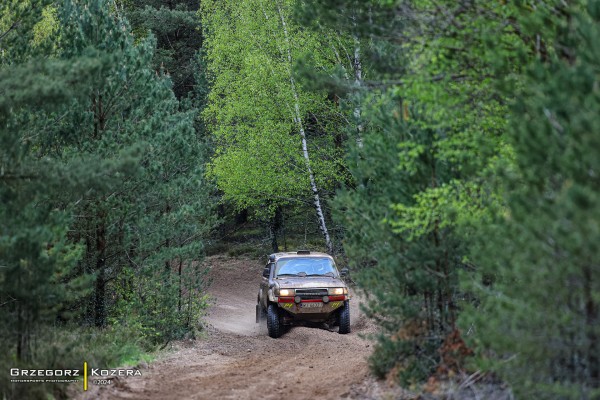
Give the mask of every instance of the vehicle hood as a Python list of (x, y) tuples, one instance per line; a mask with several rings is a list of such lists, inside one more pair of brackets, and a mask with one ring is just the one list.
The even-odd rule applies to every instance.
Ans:
[(289, 278), (287, 277), (282, 279), (276, 279), (275, 281), (279, 286), (281, 288), (292, 288), (296, 289), (303, 288), (325, 288), (342, 287), (346, 287), (346, 285), (342, 280), (338, 278), (324, 277), (300, 278)]

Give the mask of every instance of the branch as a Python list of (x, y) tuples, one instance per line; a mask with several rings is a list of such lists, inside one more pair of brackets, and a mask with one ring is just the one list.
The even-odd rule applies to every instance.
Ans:
[(17, 175), (3, 174), (1, 175), (0, 176), (0, 180), (4, 180), (6, 181), (11, 180), (30, 179), (36, 179), (40, 177), (36, 175)]
[(17, 28), (20, 24), (20, 21), (18, 20), (14, 22), (13, 23), (8, 29), (8, 30), (1, 34), (0, 35), (0, 40), (1, 40), (6, 36), (13, 30)]
[(564, 133), (564, 129), (558, 121), (552, 112), (546, 108), (543, 109), (544, 114), (550, 123), (552, 127), (560, 133)]
[(2, 307), (12, 302), (16, 301), (18, 300), (14, 298), (10, 296), (9, 296), (11, 300), (5, 302), (1, 304), (0, 303), (0, 307)]

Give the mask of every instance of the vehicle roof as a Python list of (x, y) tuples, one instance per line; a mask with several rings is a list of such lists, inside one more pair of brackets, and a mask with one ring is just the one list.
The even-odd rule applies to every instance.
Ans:
[(329, 258), (333, 260), (333, 257), (326, 253), (309, 251), (310, 253), (303, 251), (296, 252), (282, 252), (270, 254), (268, 258), (271, 261), (276, 261), (282, 258), (307, 257), (325, 257)]

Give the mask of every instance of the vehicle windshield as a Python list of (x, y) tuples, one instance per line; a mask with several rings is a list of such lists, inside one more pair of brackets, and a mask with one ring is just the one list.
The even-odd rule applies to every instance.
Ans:
[(331, 259), (323, 257), (324, 258), (311, 257), (301, 258), (296, 258), (281, 259), (276, 264), (275, 276), (326, 276), (337, 277), (338, 275), (337, 271)]

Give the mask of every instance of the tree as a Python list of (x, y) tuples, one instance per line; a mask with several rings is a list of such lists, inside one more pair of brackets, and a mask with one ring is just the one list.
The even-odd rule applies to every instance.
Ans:
[[(71, 44), (65, 47), (65, 54), (82, 52), (89, 48), (102, 48), (119, 55), (119, 60), (91, 89), (89, 99), (70, 104), (70, 111), (57, 129), (78, 128), (86, 139), (75, 144), (71, 151), (115, 163), (121, 162), (128, 153), (133, 155), (131, 172), (120, 177), (119, 181), (107, 189), (87, 193), (78, 200), (77, 210), (79, 217), (74, 227), (74, 239), (86, 242), (86, 252), (80, 266), (82, 273), (95, 273), (94, 297), (89, 299), (88, 319), (98, 326), (105, 326), (112, 304), (107, 302), (112, 285), (119, 280), (121, 273), (140, 278), (139, 285), (146, 280), (145, 275), (150, 274), (153, 280), (164, 280), (167, 288), (170, 281), (161, 271), (171, 272), (171, 262), (176, 259), (189, 261), (201, 257), (202, 238), (212, 226), (206, 188), (202, 181), (202, 146), (194, 128), (194, 109), (188, 109), (174, 98), (168, 78), (157, 74), (152, 68), (153, 42), (151, 37), (135, 44), (126, 20), (116, 18), (103, 9), (103, 3), (92, 3), (87, 12), (75, 7), (65, 19), (63, 38)], [(159, 339), (170, 340), (168, 332), (157, 332)], [(158, 300), (146, 307), (162, 306)], [(173, 310), (163, 309), (160, 318)], [(144, 318), (141, 324), (154, 322)], [(94, 24), (87, 24), (88, 19), (96, 20)]]
[(328, 252), (333, 249), (326, 223), (322, 197), (323, 190), (332, 188), (344, 178), (340, 163), (340, 150), (333, 145), (331, 130), (335, 128), (336, 114), (324, 91), (303, 90), (296, 82), (293, 68), (295, 61), (310, 53), (313, 68), (330, 68), (324, 50), (319, 44), (317, 37), (293, 24), (289, 18), (292, 2), (257, 2), (204, 2), (201, 7), (206, 38), (206, 54), (212, 87), (207, 108), (204, 114), (215, 138), (216, 151), (208, 170), (227, 200), (231, 200), (238, 208), (261, 207), (268, 218), (273, 218), (276, 208), (311, 197)]
[(40, 154), (40, 144), (52, 141), (45, 134), (43, 122), (60, 119), (59, 110), (74, 99), (85, 95), (85, 89), (93, 80), (95, 75), (107, 70), (113, 60), (108, 54), (92, 53), (66, 59), (46, 59), (40, 47), (34, 48), (40, 55), (33, 57), (33, 28), (42, 21), (42, 14), (36, 4), (24, 3), (21, 8), (3, 10), (3, 19), (16, 18), (1, 39), (5, 57), (0, 68), (0, 139), (2, 150), (0, 154), (0, 197), (3, 205), (0, 211), (0, 266), (1, 303), (3, 324), (6, 333), (2, 348), (12, 347), (10, 354), (20, 360), (31, 361), (33, 348), (32, 338), (40, 324), (53, 319), (62, 306), (85, 295), (90, 280), (87, 276), (71, 277), (82, 248), (68, 240), (69, 211), (64, 208), (57, 208), (51, 195), (63, 192), (81, 192), (82, 180), (90, 178), (90, 184), (101, 184), (92, 178), (90, 167), (105, 167), (99, 162), (93, 166), (79, 160), (65, 163), (58, 159)]
[(472, 312), (477, 316), (463, 315), (466, 322), (475, 324), (476, 336), (484, 364), (491, 364), (512, 383), (519, 397), (545, 399), (591, 399), (600, 396), (600, 319), (597, 250), (600, 207), (597, 148), (600, 144), (597, 132), (599, 107), (597, 66), (600, 62), (596, 38), (599, 34), (600, 2), (591, 0), (586, 6), (549, 3), (534, 10), (526, 10), (518, 16), (525, 35), (535, 39), (535, 57), (523, 59), (527, 67), (520, 75), (521, 84), (512, 108), (508, 136), (514, 149), (516, 163), (504, 166), (500, 186), (508, 205), (486, 230), (477, 259), (488, 286), (481, 285), (481, 278), (472, 282), (482, 296), (483, 304)]
[[(141, 341), (150, 345), (180, 337), (196, 328), (199, 308), (204, 307), (202, 274), (193, 261), (202, 258), (202, 238), (214, 224), (202, 167), (204, 150), (194, 128), (195, 110), (175, 99), (169, 79), (152, 68), (154, 43), (152, 36), (135, 43), (126, 20), (113, 13), (112, 3), (95, 0), (84, 3), (65, 1), (50, 14), (23, 12), (24, 18), (15, 29), (48, 24), (41, 36), (25, 41), (18, 35), (7, 34), (1, 41), (9, 57), (0, 66), (0, 196), (3, 205), (0, 209), (0, 299), (2, 326), (1, 353), (5, 361), (17, 359), (24, 367), (44, 353), (45, 326), (77, 322), (81, 325), (131, 324), (139, 328)], [(2, 387), (3, 396), (30, 397), (32, 393), (15, 394)], [(46, 41), (55, 46), (40, 47)]]
[(153, 64), (157, 71), (164, 70), (169, 76), (173, 83), (173, 91), (179, 99), (185, 98), (189, 94), (198, 97), (198, 90), (203, 91), (197, 86), (205, 83), (197, 80), (198, 68), (203, 68), (199, 63), (199, 53), (203, 45), (202, 31), (197, 13), (199, 6), (199, 2), (194, 0), (133, 0), (125, 5), (125, 13), (131, 23), (134, 32), (137, 36), (142, 37), (152, 34), (157, 41)]
[[(359, 85), (353, 83), (346, 90), (359, 93), (360, 119), (346, 128), (351, 132), (360, 127), (362, 141), (351, 145), (348, 165), (354, 180), (336, 199), (338, 220), (345, 226), (344, 250), (355, 272), (355, 279), (370, 297), (369, 312), (384, 329), (371, 361), (377, 375), (391, 374), (404, 382), (424, 379), (435, 371), (442, 373), (461, 368), (464, 361), (442, 351), (450, 341), (462, 342), (456, 321), (460, 309), (459, 300), (468, 296), (459, 290), (459, 271), (472, 271), (471, 248), (487, 208), (498, 202), (498, 196), (487, 183), (487, 173), (510, 152), (503, 140), (507, 99), (496, 88), (495, 65), (498, 59), (513, 59), (520, 42), (511, 25), (506, 25), (515, 7), (477, 2), (424, 2), (418, 1), (374, 2), (338, 1), (335, 8), (328, 2), (312, 1), (299, 11), (302, 18), (316, 21), (317, 29), (324, 26), (363, 39), (360, 49), (363, 78)], [(504, 47), (490, 47), (497, 39)]]

